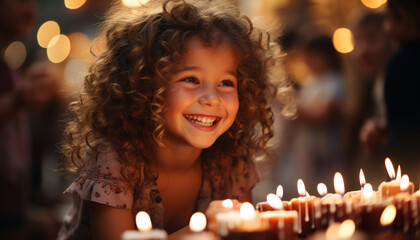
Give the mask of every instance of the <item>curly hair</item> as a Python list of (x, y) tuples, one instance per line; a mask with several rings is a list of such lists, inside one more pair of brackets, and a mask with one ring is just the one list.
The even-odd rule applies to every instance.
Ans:
[[(162, 145), (165, 132), (163, 117), (165, 110), (165, 99), (168, 93), (168, 80), (173, 64), (181, 59), (186, 50), (185, 42), (194, 37), (199, 39), (207, 46), (216, 46), (222, 41), (227, 41), (233, 49), (239, 61), (237, 72), (238, 84), (239, 109), (233, 125), (209, 148), (202, 151), (202, 160), (223, 156), (231, 162), (219, 164), (226, 166), (233, 166), (240, 160), (251, 161), (253, 154), (264, 150), (268, 141), (273, 135), (273, 113), (268, 105), (270, 99), (276, 96), (276, 91), (280, 89), (279, 99), (283, 104), (283, 115), (293, 115), (293, 101), (288, 91), (289, 85), (282, 81), (280, 62), (281, 53), (278, 45), (270, 41), (269, 34), (254, 28), (250, 20), (240, 14), (236, 8), (217, 1), (206, 0), (189, 3), (185, 0), (171, 0), (163, 2), (157, 0), (135, 8), (129, 8), (117, 3), (110, 8), (102, 25), (99, 37), (105, 42), (105, 50), (100, 53), (90, 68), (84, 83), (84, 90), (77, 101), (69, 105), (69, 119), (61, 145), (65, 169), (75, 172), (85, 165), (83, 155), (88, 147), (94, 148), (94, 142), (99, 139), (105, 139), (111, 143), (120, 156), (124, 176), (133, 184), (138, 180), (138, 170), (140, 162), (147, 168), (153, 160), (151, 149), (156, 144)], [(150, 171), (144, 171), (146, 181), (157, 177)]]

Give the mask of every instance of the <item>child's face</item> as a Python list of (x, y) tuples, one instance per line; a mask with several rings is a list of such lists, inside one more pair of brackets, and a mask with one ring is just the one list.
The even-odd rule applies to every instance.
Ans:
[(205, 47), (199, 39), (193, 38), (187, 44), (187, 50), (184, 56), (179, 63), (175, 66), (175, 70), (169, 78), (170, 82), (168, 101), (168, 107), (164, 117), (166, 129), (165, 142), (169, 141), (173, 144), (178, 145), (187, 145), (202, 149), (210, 147), (216, 140), (220, 136), (229, 129), (235, 119), (239, 106), (237, 86), (238, 82), (236, 74), (237, 70), (237, 62), (233, 51), (229, 44), (223, 42), (219, 45), (215, 47)]

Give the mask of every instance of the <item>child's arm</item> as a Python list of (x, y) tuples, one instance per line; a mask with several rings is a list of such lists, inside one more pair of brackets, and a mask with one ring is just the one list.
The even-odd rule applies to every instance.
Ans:
[(121, 236), (124, 231), (134, 229), (134, 222), (131, 210), (127, 209), (122, 209), (105, 205), (103, 204), (93, 202), (89, 202), (89, 207), (91, 218), (91, 226), (92, 232), (94, 239), (107, 240), (117, 240), (121, 239)]

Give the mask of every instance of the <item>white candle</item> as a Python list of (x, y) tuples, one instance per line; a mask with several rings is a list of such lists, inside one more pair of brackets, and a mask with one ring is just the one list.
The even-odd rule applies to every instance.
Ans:
[(136, 222), (137, 228), (141, 231), (133, 230), (126, 231), (121, 235), (121, 240), (165, 240), (167, 239), (167, 235), (166, 231), (157, 229), (152, 229), (152, 226), (151, 221), (149, 216), (145, 211), (141, 211), (137, 213), (136, 218)]

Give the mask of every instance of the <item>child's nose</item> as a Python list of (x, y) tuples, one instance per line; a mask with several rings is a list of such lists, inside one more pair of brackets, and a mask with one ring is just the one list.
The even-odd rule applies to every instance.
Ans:
[(211, 106), (215, 106), (219, 104), (220, 103), (220, 99), (216, 89), (210, 86), (205, 86), (207, 87), (204, 87), (200, 97), (199, 96), (198, 102), (202, 105)]

